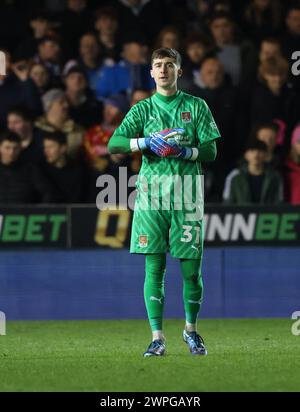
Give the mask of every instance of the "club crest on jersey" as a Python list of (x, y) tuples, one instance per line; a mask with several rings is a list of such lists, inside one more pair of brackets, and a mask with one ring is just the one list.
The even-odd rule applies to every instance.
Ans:
[(139, 247), (143, 248), (148, 246), (148, 236), (146, 235), (140, 235), (139, 238)]
[(191, 121), (191, 112), (181, 112), (181, 118), (182, 122), (186, 123), (190, 123)]

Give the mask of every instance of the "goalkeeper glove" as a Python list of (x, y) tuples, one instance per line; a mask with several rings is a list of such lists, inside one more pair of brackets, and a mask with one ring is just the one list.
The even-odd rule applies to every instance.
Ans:
[(159, 132), (151, 133), (151, 137), (150, 146), (151, 150), (160, 157), (166, 157), (178, 154), (175, 148), (179, 146), (175, 143), (175, 136), (183, 134), (185, 130), (181, 128), (175, 128), (171, 129), (166, 129)]
[(172, 146), (173, 146), (172, 151), (171, 157), (179, 158), (187, 160), (191, 159), (193, 152), (191, 148), (187, 147), (182, 147), (175, 143), (173, 143)]

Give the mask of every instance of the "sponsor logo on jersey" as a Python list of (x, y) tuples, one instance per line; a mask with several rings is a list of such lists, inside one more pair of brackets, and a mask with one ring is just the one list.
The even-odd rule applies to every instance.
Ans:
[(191, 112), (181, 112), (181, 118), (182, 122), (186, 123), (190, 123), (191, 121)]
[(146, 235), (140, 235), (139, 238), (139, 247), (143, 248), (148, 246), (148, 236)]

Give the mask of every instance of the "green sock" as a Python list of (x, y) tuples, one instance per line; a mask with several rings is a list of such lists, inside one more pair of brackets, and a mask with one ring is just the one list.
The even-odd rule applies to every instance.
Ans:
[(203, 295), (203, 285), (201, 271), (201, 259), (180, 259), (181, 270), (183, 278), (183, 297), (186, 320), (188, 323), (195, 324), (197, 320), (198, 313), (199, 313), (202, 301)]
[(162, 323), (164, 304), (164, 278), (166, 266), (166, 254), (146, 254), (146, 273), (144, 285), (144, 297), (149, 321), (150, 325), (152, 331), (162, 330)]

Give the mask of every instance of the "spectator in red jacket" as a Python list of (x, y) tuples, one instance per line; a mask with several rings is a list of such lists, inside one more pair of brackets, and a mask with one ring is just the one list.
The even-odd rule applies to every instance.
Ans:
[(286, 166), (285, 171), (285, 195), (286, 201), (294, 205), (300, 205), (300, 124), (294, 130), (292, 135), (291, 144), (291, 148), (290, 153), (285, 165)]

